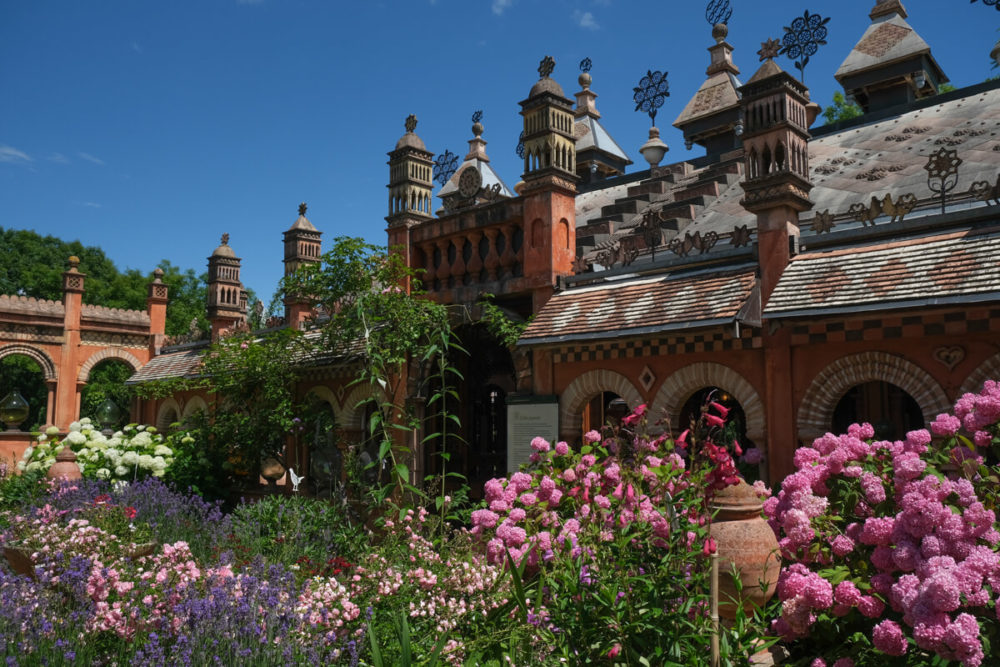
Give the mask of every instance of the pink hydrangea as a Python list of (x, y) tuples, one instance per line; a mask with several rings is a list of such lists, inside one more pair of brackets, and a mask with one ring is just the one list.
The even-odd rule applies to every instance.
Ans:
[(902, 656), (907, 652), (908, 644), (900, 626), (894, 621), (887, 619), (876, 625), (872, 631), (872, 640), (876, 649), (888, 655), (897, 656)]

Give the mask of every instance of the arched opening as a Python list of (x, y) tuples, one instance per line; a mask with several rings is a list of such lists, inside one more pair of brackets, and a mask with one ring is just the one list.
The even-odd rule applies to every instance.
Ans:
[(87, 377), (87, 382), (81, 393), (81, 416), (90, 417), (96, 425), (105, 426), (98, 421), (98, 412), (107, 400), (111, 400), (119, 410), (118, 422), (106, 425), (113, 430), (117, 430), (129, 422), (131, 397), (131, 392), (125, 383), (135, 370), (127, 363), (117, 358), (108, 358), (94, 365)]
[(46, 423), (48, 395), (44, 372), (40, 364), (27, 355), (17, 354), (10, 354), (0, 358), (0, 401), (15, 390), (24, 398), (29, 407), (29, 417), (18, 427), (22, 431), (36, 430)]
[(845, 433), (851, 424), (867, 422), (871, 424), (875, 431), (875, 438), (881, 440), (902, 440), (908, 431), (922, 428), (924, 424), (923, 412), (916, 400), (900, 387), (883, 381), (870, 381), (850, 388), (841, 398), (835, 407), (831, 426), (834, 433)]
[(307, 484), (315, 496), (332, 497), (339, 488), (342, 479), (343, 459), (339, 446), (337, 434), (337, 423), (333, 409), (329, 403), (312, 393), (307, 399), (305, 410), (304, 428), (302, 440), (308, 450), (308, 463)]
[(747, 421), (745, 412), (742, 405), (728, 392), (717, 387), (706, 387), (695, 392), (685, 402), (680, 412), (680, 418), (676, 428), (677, 432), (690, 428), (702, 414), (702, 408), (711, 395), (711, 401), (718, 403), (728, 410), (726, 422), (720, 435), (716, 436), (716, 444), (728, 446), (732, 452), (732, 442), (737, 442), (744, 451), (757, 445), (747, 436)]
[[(439, 434), (447, 430), (447, 440), (438, 437), (428, 442), (424, 450), (425, 473), (430, 476), (446, 473), (456, 473), (464, 477), (473, 493), (479, 493), (488, 479), (507, 474), (507, 395), (515, 390), (515, 370), (509, 349), (500, 344), (482, 325), (469, 325), (457, 330), (458, 343), (466, 352), (452, 352), (448, 363), (460, 374), (449, 377), (449, 384), (460, 399), (448, 395), (444, 400), (430, 400), (441, 388), (437, 378), (428, 383), (426, 394), (428, 398), (425, 432)], [(459, 420), (459, 424), (442, 416), (442, 407)]]
[(609, 391), (603, 391), (592, 398), (586, 404), (581, 413), (581, 422), (584, 432), (595, 430), (600, 432), (605, 425), (616, 426), (621, 425), (621, 419), (629, 414), (629, 407), (627, 401), (617, 394)]

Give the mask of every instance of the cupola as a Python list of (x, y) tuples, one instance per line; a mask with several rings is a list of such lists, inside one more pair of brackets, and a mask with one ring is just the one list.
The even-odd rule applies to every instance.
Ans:
[(425, 144), (415, 132), (417, 125), (417, 117), (411, 113), (405, 120), (406, 133), (399, 139), (394, 150), (389, 153), (390, 181), (388, 186), (389, 192), (389, 212), (386, 219), (390, 226), (401, 224), (407, 221), (421, 220), (431, 218), (433, 154), (427, 151)]
[(580, 62), (581, 73), (577, 80), (582, 89), (575, 94), (576, 101), (574, 134), (576, 138), (576, 172), (581, 181), (585, 183), (604, 179), (624, 174), (626, 166), (633, 164), (618, 143), (613, 139), (600, 122), (601, 115), (598, 111), (595, 103), (597, 96), (591, 89), (592, 78), (590, 74), (592, 63), (589, 57)]
[(547, 176), (555, 176), (576, 180), (577, 164), (574, 112), (572, 102), (566, 98), (560, 85), (550, 77), (556, 61), (549, 55), (541, 61), (538, 70), (540, 78), (532, 87), (528, 98), (520, 103), (522, 109), (524, 137), (524, 179), (526, 188), (530, 188), (532, 181)]
[(229, 233), (222, 235), (221, 242), (208, 259), (208, 274), (207, 305), (208, 317), (211, 323), (213, 340), (225, 329), (231, 330), (239, 326), (245, 325), (247, 310), (247, 294), (240, 280), (241, 261), (229, 245)]

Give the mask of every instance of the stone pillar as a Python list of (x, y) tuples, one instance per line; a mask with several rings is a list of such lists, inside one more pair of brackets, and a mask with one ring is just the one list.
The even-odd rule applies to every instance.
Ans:
[(77, 375), (79, 371), (79, 361), (77, 357), (80, 347), (80, 326), (85, 275), (78, 270), (80, 260), (73, 255), (69, 260), (69, 269), (63, 273), (64, 337), (59, 364), (54, 409), (51, 421), (62, 430), (66, 430), (69, 424), (79, 418), (79, 393), (77, 385)]

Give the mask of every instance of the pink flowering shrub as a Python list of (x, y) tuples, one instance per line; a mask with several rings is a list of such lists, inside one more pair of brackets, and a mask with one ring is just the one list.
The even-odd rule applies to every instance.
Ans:
[[(485, 487), (485, 507), (472, 512), (473, 533), (481, 538), (488, 561), (494, 565), (513, 564), (519, 567), (527, 591), (517, 607), (552, 651), (550, 658), (573, 663), (644, 658), (661, 665), (669, 656), (695, 660), (707, 650), (708, 554), (716, 548), (708, 533), (707, 499), (713, 492), (739, 480), (729, 451), (710, 440), (725, 420), (709, 409), (696, 425), (697, 438), (688, 430), (676, 442), (667, 435), (647, 436), (645, 406), (641, 406), (617, 428), (585, 433), (581, 448), (534, 438), (531, 466), (508, 477), (488, 481)], [(736, 655), (729, 664), (742, 664)]]
[(980, 394), (966, 394), (956, 403), (954, 415), (940, 414), (930, 429), (910, 432), (902, 442), (875, 442), (871, 425), (852, 425), (844, 435), (827, 434), (795, 453), (796, 472), (784, 479), (780, 493), (765, 502), (765, 510), (788, 566), (782, 570), (777, 591), (783, 609), (773, 628), (787, 638), (801, 657), (821, 655), (823, 659), (852, 659), (859, 665), (928, 665), (934, 656), (972, 667), (994, 663), (1000, 644), (1000, 534), (997, 523), (998, 475), (995, 455), (1000, 436), (1000, 385), (989, 380)]

